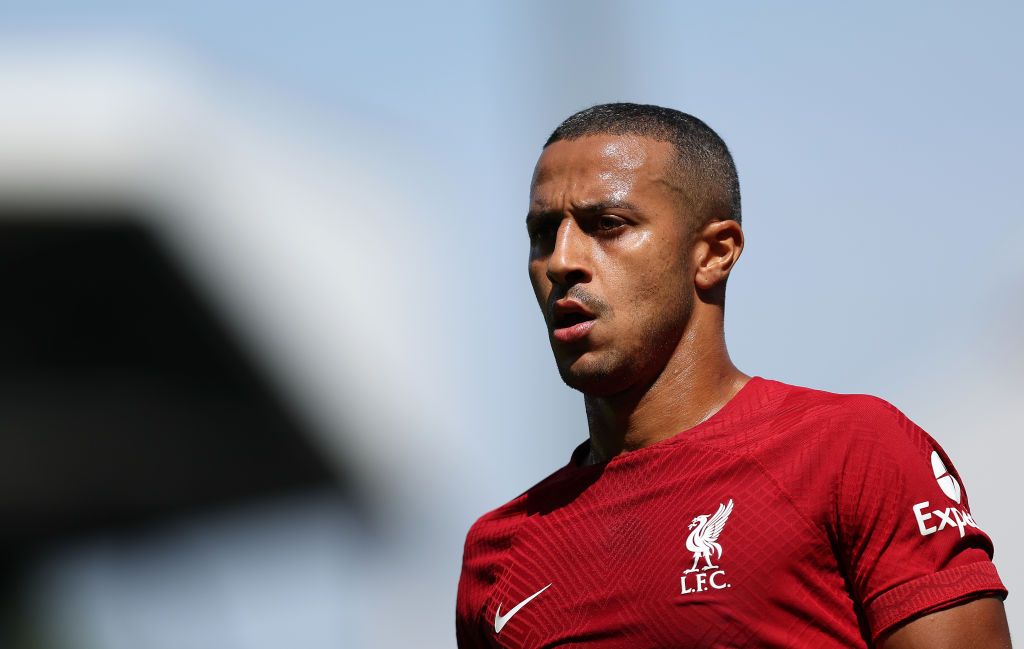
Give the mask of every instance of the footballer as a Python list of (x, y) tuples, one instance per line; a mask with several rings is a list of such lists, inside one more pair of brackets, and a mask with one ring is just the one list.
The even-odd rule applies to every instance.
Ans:
[(594, 106), (567, 118), (547, 140), (533, 174), (528, 215), (529, 273), (560, 376), (567, 385), (583, 393), (589, 433), (564, 466), (511, 501), (478, 518), (467, 534), (456, 605), (456, 634), (459, 647), (729, 648), (746, 647), (834, 648), (1010, 647), (1003, 601), (1007, 593), (992, 561), (993, 544), (974, 519), (961, 478), (940, 445), (892, 404), (871, 395), (830, 393), (745, 374), (732, 363), (726, 348), (723, 325), (726, 282), (744, 247), (737, 171), (724, 141), (702, 121), (685, 113), (656, 106), (620, 103)]

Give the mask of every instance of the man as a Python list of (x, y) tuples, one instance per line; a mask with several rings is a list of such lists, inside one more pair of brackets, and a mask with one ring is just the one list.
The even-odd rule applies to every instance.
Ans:
[(457, 600), (456, 634), (461, 647), (916, 647), (1010, 647), (1002, 599), (1007, 594), (991, 561), (993, 546), (972, 517), (960, 477), (939, 445), (891, 404), (869, 395), (839, 395), (742, 374), (729, 359), (722, 330), (726, 281), (743, 248), (739, 186), (733, 160), (721, 139), (700, 120), (675, 110), (635, 104), (607, 104), (580, 111), (561, 124), (547, 142), (533, 174), (527, 225), (530, 242), (529, 272), (561, 378), (584, 395), (590, 433), (566, 465), (515, 499), (480, 518), (468, 532)]

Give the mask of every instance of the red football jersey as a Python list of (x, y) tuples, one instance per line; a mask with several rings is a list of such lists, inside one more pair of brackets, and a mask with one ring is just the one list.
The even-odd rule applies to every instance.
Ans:
[(479, 518), (467, 535), (457, 599), (456, 630), (460, 648), (581, 646), (610, 648), (755, 647), (865, 647), (899, 622), (982, 595), (1007, 595), (991, 560), (993, 547), (972, 516), (960, 477), (939, 445), (892, 405), (873, 396), (835, 394), (753, 377), (713, 418), (655, 444), (592, 466), (578, 466), (588, 449), (587, 441), (576, 448), (569, 463), (515, 499)]

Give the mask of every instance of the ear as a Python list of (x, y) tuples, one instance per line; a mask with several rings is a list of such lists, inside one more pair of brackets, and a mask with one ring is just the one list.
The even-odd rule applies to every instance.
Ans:
[(731, 220), (711, 221), (696, 235), (696, 241), (693, 248), (695, 275), (695, 284), (698, 289), (706, 291), (724, 283), (741, 254), (744, 244), (744, 234), (738, 221)]

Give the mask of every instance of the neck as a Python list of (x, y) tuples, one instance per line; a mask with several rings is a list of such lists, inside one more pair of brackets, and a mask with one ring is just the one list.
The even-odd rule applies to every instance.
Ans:
[(696, 311), (690, 324), (666, 365), (655, 377), (614, 395), (604, 396), (585, 395), (590, 439), (590, 455), (584, 463), (601, 462), (619, 454), (648, 446), (694, 426), (711, 417), (740, 390), (749, 378), (732, 364), (726, 348), (720, 314), (716, 326), (714, 317), (706, 318), (712, 322), (703, 323)]

